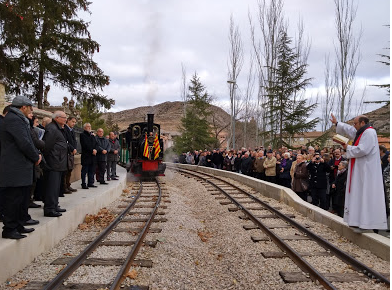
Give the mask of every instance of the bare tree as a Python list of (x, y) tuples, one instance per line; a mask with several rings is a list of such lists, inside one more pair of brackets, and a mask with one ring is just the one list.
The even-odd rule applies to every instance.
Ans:
[(324, 84), (325, 90), (325, 94), (322, 102), (321, 103), (321, 108), (322, 112), (321, 123), (322, 131), (326, 131), (328, 126), (330, 123), (330, 118), (331, 114), (334, 110), (335, 102), (335, 98), (336, 89), (332, 72), (330, 68), (330, 63), (329, 56), (328, 54), (325, 58)]
[(251, 116), (252, 112), (251, 106), (254, 90), (255, 80), (255, 76), (253, 71), (254, 61), (253, 53), (250, 54), (250, 59), (249, 72), (247, 78), (247, 84), (246, 91), (244, 95), (243, 106), (244, 104), (244, 118), (243, 145), (246, 149), (247, 145), (247, 141), (246, 143), (248, 137), (247, 126)]
[(182, 72), (182, 76), (180, 86), (180, 92), (181, 98), (183, 101), (183, 112), (184, 118), (186, 115), (186, 108), (188, 99), (188, 88), (186, 78), (187, 80), (186, 73), (186, 69), (183, 63), (181, 63)]
[(237, 112), (237, 98), (236, 93), (237, 83), (237, 79), (243, 65), (243, 46), (240, 33), (239, 28), (234, 22), (233, 16), (232, 14), (230, 18), (229, 37), (229, 41), (230, 45), (229, 49), (228, 72), (228, 78), (231, 108), (231, 138), (232, 148), (235, 148), (235, 124)]
[[(275, 77), (274, 70), (277, 65), (277, 52), (278, 36), (283, 24), (283, 0), (271, 0), (268, 6), (264, 0), (258, 2), (257, 19), (258, 25), (261, 35), (261, 39), (257, 39), (255, 25), (249, 11), (248, 16), (250, 24), (252, 47), (253, 45), (259, 78), (258, 103), (261, 108), (258, 112), (262, 115), (261, 120), (262, 118), (261, 124), (263, 133), (266, 137), (266, 132), (269, 131), (269, 139), (271, 139), (276, 126), (274, 119), (273, 112), (268, 108), (271, 108), (274, 101), (275, 96), (269, 94), (267, 90), (275, 84)], [(263, 140), (262, 144), (264, 145), (265, 141)]]
[(337, 86), (338, 98), (338, 119), (341, 121), (346, 121), (350, 110), (349, 110), (355, 90), (355, 77), (357, 68), (361, 58), (360, 47), (359, 47), (362, 34), (362, 30), (361, 28), (355, 37), (354, 22), (356, 17), (357, 7), (353, 5), (353, 0), (334, 0), (335, 4), (335, 24), (337, 31), (337, 37), (338, 41), (335, 45), (336, 61), (336, 66), (335, 77)]

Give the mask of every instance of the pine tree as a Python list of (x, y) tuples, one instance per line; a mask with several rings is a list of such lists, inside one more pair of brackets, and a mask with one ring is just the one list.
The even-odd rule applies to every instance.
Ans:
[(291, 40), (287, 35), (287, 32), (282, 29), (279, 34), (278, 52), (277, 59), (277, 67), (273, 69), (275, 76), (275, 81), (272, 87), (267, 88), (272, 100), (270, 109), (274, 118), (272, 121), (276, 126), (271, 130), (275, 130), (274, 138), (272, 144), (279, 147), (283, 145), (289, 145), (284, 141), (284, 137), (290, 137), (297, 133), (302, 133), (311, 130), (316, 126), (318, 119), (307, 120), (315, 108), (317, 104), (307, 105), (306, 100), (297, 96), (299, 92), (303, 91), (310, 83), (311, 78), (304, 78), (307, 71), (307, 64), (301, 64), (297, 57), (299, 57), (294, 48), (290, 48)]
[(105, 120), (101, 118), (101, 117), (103, 113), (99, 111), (92, 101), (88, 100), (85, 100), (82, 105), (82, 106), (78, 108), (80, 110), (80, 114), (82, 121), (83, 124), (88, 123), (90, 123), (93, 130), (97, 130), (98, 128), (102, 128), (107, 135), (109, 133), (105, 123)]
[(0, 64), (0, 78), (4, 78), (8, 82), (7, 93), (16, 94), (24, 94), (37, 101), (38, 107), (42, 109), (44, 87), (49, 81), (62, 88), (67, 89), (80, 103), (88, 99), (95, 105), (101, 105), (108, 109), (114, 104), (114, 100), (108, 98), (97, 91), (109, 84), (109, 79), (93, 60), (93, 54), (99, 51), (99, 44), (91, 38), (88, 28), (89, 24), (78, 17), (77, 12), (82, 11), (90, 13), (88, 6), (92, 3), (86, 0), (67, 0), (61, 1), (39, 0), (10, 0), (0, 3)]
[(210, 108), (211, 98), (205, 90), (196, 72), (192, 78), (189, 86), (188, 103), (185, 116), (181, 120), (181, 125), (180, 130), (182, 134), (175, 139), (175, 151), (178, 153), (199, 149), (210, 148), (216, 146), (218, 141), (213, 135), (207, 118), (211, 113), (209, 109)]
[(109, 113), (107, 118), (106, 121), (106, 126), (109, 132), (119, 132), (119, 127), (117, 123), (115, 122), (114, 122), (113, 118), (113, 114), (111, 113)]

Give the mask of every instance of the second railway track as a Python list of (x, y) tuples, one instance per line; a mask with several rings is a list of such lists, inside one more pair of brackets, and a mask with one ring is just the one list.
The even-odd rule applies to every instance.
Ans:
[[(163, 196), (160, 183), (157, 178), (154, 182), (140, 182), (140, 186), (136, 194), (127, 196), (121, 200), (126, 203), (119, 205), (120, 210), (118, 216), (92, 241), (75, 257), (63, 257), (56, 260), (51, 264), (66, 265), (50, 282), (40, 281), (33, 281), (29, 283), (25, 289), (31, 290), (36, 289), (54, 290), (55, 289), (81, 289), (85, 290), (94, 289), (108, 289), (112, 290), (125, 289), (148, 289), (148, 286), (132, 285), (125, 283), (126, 278), (132, 276), (131, 268), (137, 266), (151, 267), (153, 263), (149, 260), (137, 260), (136, 256), (143, 245), (155, 246), (156, 241), (146, 241), (145, 239), (148, 232), (160, 232), (160, 229), (151, 227), (153, 223), (166, 221), (158, 210), (164, 208), (162, 197)], [(109, 284), (67, 282), (79, 268), (87, 265), (100, 266), (106, 266), (110, 267), (117, 266), (118, 270), (116, 275)], [(101, 247), (124, 247), (123, 251), (127, 252), (126, 257), (94, 258), (94, 252)], [(122, 240), (114, 240), (109, 237), (114, 233), (126, 233), (133, 237), (132, 239)], [(87, 276), (83, 280), (90, 280)], [(134, 226), (136, 222), (139, 226)], [(91, 281), (95, 280), (91, 277)]]
[[(303, 271), (295, 272), (290, 272), (280, 271), (280, 275), (284, 281), (292, 283), (295, 282), (302, 282), (311, 279), (314, 283), (322, 285), (326, 289), (337, 289), (332, 282), (346, 282), (365, 281), (368, 279), (374, 279), (378, 282), (384, 283), (389, 286), (390, 284), (388, 272), (381, 274), (340, 249), (332, 243), (317, 234), (307, 227), (295, 221), (295, 217), (282, 213), (279, 208), (275, 208), (238, 186), (221, 178), (209, 174), (179, 169), (174, 169), (187, 176), (192, 177), (202, 181), (213, 194), (220, 194), (215, 198), (221, 200), (221, 205), (235, 205), (228, 210), (231, 211), (241, 211), (245, 214), (240, 216), (241, 219), (253, 221), (254, 226), (246, 226), (247, 230), (256, 229), (261, 230), (265, 236), (253, 236), (252, 239), (255, 243), (267, 239), (272, 241), (280, 248), (281, 252), (263, 252), (263, 257), (278, 258), (288, 257)], [(317, 265), (311, 264), (309, 257), (313, 257), (317, 256), (324, 257), (332, 255), (336, 257), (348, 265), (353, 270), (348, 273), (322, 273), (322, 271), (317, 269)], [(288, 241), (294, 241), (312, 241), (318, 244), (322, 250), (315, 252), (301, 252), (292, 247)], [(293, 236), (282, 233), (279, 229), (295, 229)], [(272, 219), (283, 221), (280, 225), (276, 226), (267, 224)], [(263, 212), (263, 214), (256, 214), (255, 212)]]

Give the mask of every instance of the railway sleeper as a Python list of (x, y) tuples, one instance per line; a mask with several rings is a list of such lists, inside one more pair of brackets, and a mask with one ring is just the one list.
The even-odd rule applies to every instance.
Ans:
[[(130, 246), (135, 244), (135, 241), (104, 241), (100, 243), (99, 246)], [(157, 240), (153, 241), (144, 241), (143, 244), (153, 248), (155, 248), (157, 243)], [(92, 242), (90, 241), (81, 241), (80, 244), (89, 244)]]
[[(286, 235), (288, 236), (279, 237), (283, 240), (287, 240), (289, 241), (296, 240), (310, 240), (310, 238), (306, 236), (298, 235)], [(265, 235), (266, 236), (251, 236), (251, 240), (256, 243), (257, 242), (266, 241), (270, 241), (270, 239), (269, 237)]]
[[(121, 266), (125, 263), (125, 259), (113, 258), (90, 258), (83, 261), (82, 265), (95, 266)], [(137, 266), (151, 268), (153, 263), (152, 260), (142, 259), (138, 260), (134, 260), (132, 264), (133, 266)], [(70, 263), (73, 258), (74, 257), (61, 257), (51, 262), (51, 265), (65, 265)]]
[[(247, 207), (248, 210), (256, 210), (254, 211), (268, 210), (267, 208), (261, 207)], [(234, 207), (233, 208), (229, 208), (227, 209), (231, 212), (234, 212), (240, 210), (238, 207)], [(279, 210), (283, 209), (280, 207), (274, 207), (274, 209)]]
[[(126, 222), (130, 223), (135, 222), (146, 222), (150, 219), (148, 218), (125, 218), (120, 221), (122, 222)], [(161, 222), (167, 222), (167, 219), (165, 218), (154, 218), (153, 221), (154, 222), (156, 223)]]
[[(257, 218), (270, 218), (274, 219), (272, 218), (277, 218), (279, 219), (280, 217), (274, 214), (268, 214), (264, 215), (253, 215)], [(239, 218), (245, 220), (249, 220), (249, 217), (245, 215), (239, 215)], [(295, 215), (289, 214), (285, 215), (290, 218), (295, 218)]]
[[(144, 204), (143, 205), (141, 204), (136, 204), (135, 203), (134, 208), (154, 208), (155, 206), (155, 204), (148, 205)], [(165, 205), (159, 205), (159, 208), (163, 209), (167, 209), (167, 206)], [(118, 208), (126, 208), (129, 206), (125, 205), (119, 205)]]
[[(289, 258), (289, 256), (284, 252), (272, 251), (270, 252), (261, 252), (262, 256), (265, 258)], [(320, 256), (333, 256), (330, 252), (324, 251), (317, 251), (313, 252), (298, 252), (301, 256), (305, 257), (305, 256), (309, 257)]]
[[(365, 282), (369, 280), (369, 279), (370, 278), (363, 274), (355, 273), (322, 273), (322, 274), (328, 281), (333, 282), (354, 282), (361, 281)], [(311, 280), (309, 276), (302, 272), (286, 272), (280, 271), (279, 274), (285, 283), (311, 282)], [(381, 273), (384, 277), (389, 277), (389, 273)]]
[[(140, 233), (142, 230), (142, 228), (117, 228), (112, 231), (117, 232), (122, 232), (135, 233)], [(149, 228), (148, 231), (148, 233), (159, 233), (163, 230), (159, 228)]]
[[(80, 283), (66, 283), (66, 285), (62, 285), (58, 288), (56, 289), (62, 290), (66, 290), (70, 289), (77, 290), (88, 290), (105, 289), (109, 289), (111, 285), (109, 284), (102, 284)], [(44, 286), (48, 284), (48, 282), (34, 281), (30, 281), (27, 286), (22, 289), (27, 290), (40, 290), (44, 288)], [(130, 285), (121, 289), (128, 290), (148, 290), (149, 286)]]
[[(285, 225), (265, 225), (266, 227), (270, 229), (285, 228), (292, 228), (294, 227), (288, 224)], [(246, 230), (253, 230), (258, 229), (260, 228), (256, 225), (245, 225), (242, 227)], [(304, 227), (309, 228), (311, 227), (306, 225), (306, 226)]]

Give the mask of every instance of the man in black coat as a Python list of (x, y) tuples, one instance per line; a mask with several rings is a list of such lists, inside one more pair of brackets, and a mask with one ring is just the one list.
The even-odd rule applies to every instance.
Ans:
[(99, 181), (101, 185), (102, 184), (109, 184), (105, 182), (105, 181), (104, 177), (106, 169), (107, 157), (109, 155), (107, 155), (111, 148), (108, 140), (104, 136), (104, 132), (102, 128), (97, 129), (97, 137), (96, 135), (97, 145), (97, 156), (96, 154), (98, 172), (97, 181)]
[(253, 166), (253, 161), (251, 157), (249, 157), (249, 153), (247, 151), (242, 158), (241, 161), (241, 166), (240, 164), (241, 172), (242, 174), (250, 176), (251, 174), (251, 170)]
[(65, 134), (66, 136), (68, 147), (68, 166), (64, 179), (64, 193), (70, 193), (75, 192), (78, 190), (71, 187), (70, 179), (74, 164), (74, 156), (77, 152), (77, 143), (75, 135), (73, 129), (76, 123), (76, 118), (71, 116), (67, 118), (67, 122), (64, 127)]
[(61, 212), (65, 212), (66, 210), (59, 207), (58, 201), (61, 191), (61, 186), (63, 173), (67, 170), (67, 161), (68, 147), (65, 135), (64, 126), (66, 122), (67, 118), (65, 113), (61, 111), (57, 111), (53, 113), (52, 122), (45, 127), (45, 134), (43, 138), (45, 145), (44, 155), (46, 163), (44, 177), (45, 186), (44, 207), (44, 216), (53, 217), (58, 217), (62, 215)]
[[(96, 160), (95, 160), (97, 152), (97, 143), (94, 135), (91, 134), (91, 123), (85, 123), (83, 127), (84, 131), (80, 136), (80, 140), (82, 149), (81, 160), (82, 169), (81, 172), (82, 188), (87, 189), (90, 187), (96, 187), (94, 184), (94, 175)], [(88, 182), (87, 185), (85, 181), (86, 179), (86, 174), (88, 177)]]
[(120, 149), (120, 145), (114, 133), (115, 132), (110, 132), (108, 141), (110, 146), (110, 150), (108, 151), (107, 158), (107, 180), (117, 180), (116, 175), (116, 166), (118, 159), (118, 153)]
[(2, 238), (19, 239), (27, 237), (21, 233), (29, 233), (35, 229), (29, 228), (24, 228), (24, 218), (26, 207), (22, 204), (28, 199), (33, 181), (34, 164), (39, 164), (42, 158), (38, 151), (34, 146), (30, 131), (30, 125), (27, 117), (32, 111), (32, 103), (27, 97), (19, 96), (13, 99), (11, 107), (6, 115), (0, 125), (1, 156), (0, 159), (0, 186), (3, 192), (4, 210), (3, 227)]
[(327, 205), (326, 195), (327, 183), (327, 177), (326, 173), (331, 170), (329, 165), (321, 158), (319, 153), (315, 153), (311, 161), (307, 166), (308, 171), (310, 176), (310, 183), (312, 200), (312, 204), (318, 206), (320, 201), (320, 207), (325, 210), (328, 210)]
[[(0, 221), (3, 221), (4, 202), (3, 198), (3, 194), (4, 188), (1, 188), (0, 186)], [(4, 116), (5, 117), (9, 110), (11, 106), (10, 104), (3, 109), (3, 115), (0, 115), (0, 127), (3, 120)], [(1, 141), (0, 143), (0, 157), (1, 155)]]

